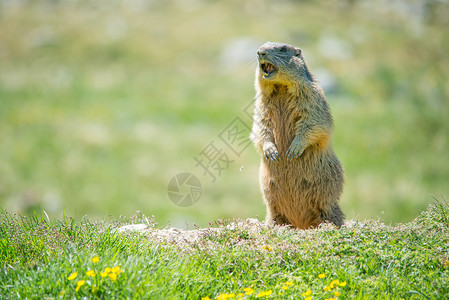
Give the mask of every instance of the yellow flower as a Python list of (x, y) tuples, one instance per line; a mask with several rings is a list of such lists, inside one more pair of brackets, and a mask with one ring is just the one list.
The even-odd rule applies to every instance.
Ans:
[(202, 297), (201, 300), (211, 300), (207, 295), (206, 297)]
[(282, 287), (283, 290), (287, 290), (288, 288), (288, 286), (284, 285)]
[(272, 246), (268, 245), (262, 247), (263, 250), (267, 250), (269, 252), (273, 250)]
[(100, 272), (101, 277), (103, 277), (103, 278), (108, 276), (108, 273), (106, 272)]
[(80, 287), (85, 284), (85, 280), (81, 280), (77, 282), (76, 292), (80, 290), (78, 289), (82, 288)]
[(289, 286), (294, 285), (292, 284), (294, 283), (289, 281), (285, 283), (288, 287)]
[(314, 298), (311, 296), (307, 297), (303, 300), (311, 300)]
[(86, 275), (92, 277), (96, 276), (95, 275), (95, 272), (92, 270), (90, 270), (86, 272)]
[(242, 289), (246, 292), (246, 295), (250, 295), (254, 293), (254, 290), (250, 287)]
[(445, 260), (444, 264), (443, 264), (445, 268), (449, 266), (449, 260)]
[(109, 273), (108, 275), (110, 279), (114, 281), (115, 279), (116, 281), (117, 275), (118, 274), (113, 273)]
[(238, 299), (242, 299), (244, 295), (243, 293), (238, 293), (237, 295)]
[(344, 282), (340, 282), (339, 285), (339, 286), (343, 287), (346, 286), (346, 281), (342, 281)]
[(271, 290), (269, 290), (265, 292), (261, 292), (255, 297), (262, 297), (271, 295), (273, 291)]
[(232, 298), (236, 295), (233, 293), (227, 294), (223, 293), (225, 294), (221, 294), (216, 298), (219, 300), (225, 300), (231, 298)]
[(77, 281), (77, 286), (81, 286), (85, 284), (85, 280), (79, 280), (81, 281)]
[(326, 286), (322, 289), (325, 289), (323, 290), (327, 292), (331, 291), (331, 288), (328, 286)]
[(324, 300), (338, 300), (335, 298), (327, 298)]
[(118, 266), (116, 266), (112, 268), (111, 271), (112, 272), (116, 272), (120, 270), (120, 267)]
[(111, 268), (107, 267), (105, 268), (105, 272), (109, 274), (111, 272)]
[(333, 293), (335, 294), (334, 295), (337, 297), (341, 295), (341, 293), (337, 291)]
[(68, 280), (72, 280), (76, 278), (77, 276), (77, 272), (75, 272), (71, 274), (68, 278)]
[(336, 280), (331, 281), (330, 285), (329, 285), (332, 290), (336, 285), (340, 284), (339, 283), (339, 280), (338, 279)]
[(321, 279), (325, 278), (325, 274), (323, 273), (322, 273), (317, 276)]
[(312, 291), (311, 290), (307, 290), (306, 292), (301, 295), (304, 297), (306, 297), (311, 295), (312, 293)]
[(96, 263), (100, 260), (99, 257), (95, 256), (97, 257), (93, 257), (92, 260), (93, 263)]

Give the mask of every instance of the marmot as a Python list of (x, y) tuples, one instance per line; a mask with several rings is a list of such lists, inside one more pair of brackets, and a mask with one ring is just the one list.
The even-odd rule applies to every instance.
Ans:
[(332, 138), (333, 120), (324, 93), (307, 67), (300, 49), (287, 44), (267, 42), (257, 50), (259, 64), (256, 70), (256, 78), (255, 82), (256, 94), (253, 129), (250, 138), (263, 155), (260, 167), (260, 186), (267, 209), (266, 221), (271, 224), (288, 224), (294, 227), (304, 229), (315, 227), (323, 222), (330, 222), (339, 227), (343, 224), (344, 216), (338, 204), (342, 192), (344, 179), (342, 166), (332, 148)]

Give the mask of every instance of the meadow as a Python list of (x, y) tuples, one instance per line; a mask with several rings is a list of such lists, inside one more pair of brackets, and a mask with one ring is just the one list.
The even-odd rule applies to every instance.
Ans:
[[(157, 299), (309, 299), (449, 299), (449, 257), (448, 253), (449, 229), (449, 209), (446, 202), (436, 202), (413, 221), (405, 224), (390, 226), (376, 220), (349, 223), (338, 230), (328, 224), (317, 229), (296, 230), (285, 227), (269, 227), (240, 220), (220, 220), (205, 228), (188, 231), (160, 230), (153, 220), (141, 214), (130, 218), (96, 220), (64, 218), (54, 222), (44, 214), (21, 217), (2, 212), (0, 216), (0, 299)], [(148, 228), (143, 232), (118, 232), (118, 228), (129, 224), (143, 224)], [(192, 238), (185, 233), (196, 233)]]
[[(202, 226), (221, 218), (263, 218), (265, 214), (258, 183), (259, 155), (251, 145), (237, 155), (220, 138), (223, 132), (236, 118), (246, 125), (251, 126), (250, 108), (254, 93), (255, 50), (266, 41), (281, 41), (301, 47), (311, 70), (322, 83), (334, 116), (334, 147), (345, 168), (346, 182), (341, 204), (348, 219), (364, 220), (378, 217), (386, 223), (410, 222), (434, 200), (448, 198), (449, 159), (448, 155), (449, 69), (447, 26), (448, 5), (440, 1), (427, 5), (418, 0), (408, 4), (398, 1), (393, 6), (381, 1), (280, 1), (126, 1), (15, 1), (0, 2), (0, 206), (7, 212), (28, 215), (44, 210), (51, 218), (62, 219), (63, 214), (78, 219), (85, 215), (92, 219), (133, 215), (137, 210), (154, 217), (156, 223), (179, 227), (195, 224)], [(168, 199), (167, 187), (171, 177), (183, 172), (195, 174), (202, 183), (201, 198), (191, 207), (179, 207)], [(232, 162), (217, 177), (215, 182), (198, 166), (195, 158), (211, 143), (227, 154)]]

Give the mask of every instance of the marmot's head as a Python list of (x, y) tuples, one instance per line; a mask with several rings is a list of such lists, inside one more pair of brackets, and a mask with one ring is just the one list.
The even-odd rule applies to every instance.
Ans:
[(295, 47), (287, 44), (279, 43), (267, 42), (260, 47), (257, 52), (259, 65), (256, 71), (256, 79), (261, 85), (281, 84), (290, 87), (301, 85), (314, 82), (314, 79), (312, 75), (309, 71), (303, 58), (301, 49)]

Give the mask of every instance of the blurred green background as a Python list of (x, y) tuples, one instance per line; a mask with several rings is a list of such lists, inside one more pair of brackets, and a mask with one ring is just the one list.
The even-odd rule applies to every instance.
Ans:
[[(238, 156), (231, 152), (218, 136), (236, 118), (251, 126), (251, 120), (245, 113), (254, 96), (255, 51), (265, 40), (284, 42), (300, 47), (311, 70), (321, 82), (333, 112), (335, 124), (334, 148), (345, 168), (346, 182), (341, 204), (347, 218), (363, 219), (379, 217), (386, 222), (405, 222), (415, 218), (432, 200), (449, 198), (449, 55), (449, 4), (442, 1), (312, 1), (110, 0), (106, 1), (70, 0), (1, 0), (0, 6), (0, 207), (14, 213), (29, 214), (42, 208), (52, 217), (87, 215), (92, 218), (133, 214), (136, 210), (155, 216), (156, 222), (178, 226), (195, 223), (202, 226), (219, 218), (266, 216), (258, 184), (259, 155), (251, 145)], [(178, 207), (169, 200), (166, 187), (171, 178), (181, 172), (193, 172), (201, 181), (203, 190), (200, 200), (191, 207)], [(212, 142), (233, 161), (213, 184), (194, 160)]]

